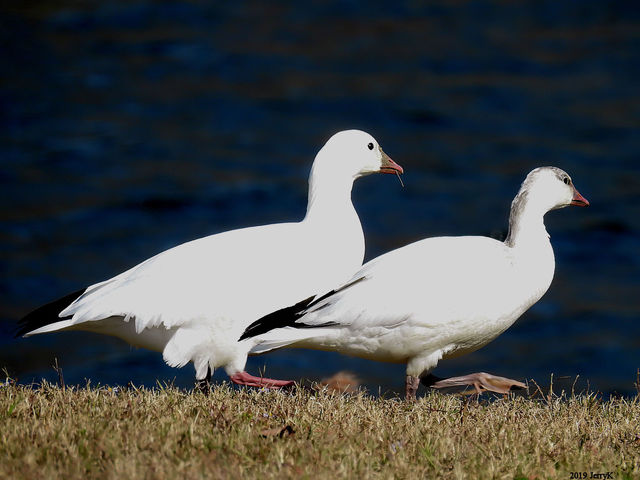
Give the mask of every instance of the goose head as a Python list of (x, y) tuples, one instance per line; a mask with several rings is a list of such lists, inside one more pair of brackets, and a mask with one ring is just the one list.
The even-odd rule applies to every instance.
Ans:
[(544, 228), (543, 217), (548, 211), (563, 208), (570, 205), (581, 206), (588, 206), (589, 202), (576, 189), (569, 175), (558, 167), (539, 167), (530, 172), (525, 179), (518, 193), (512, 202), (509, 220), (509, 232), (505, 241), (508, 246), (513, 247), (518, 243), (524, 241), (532, 229), (542, 232), (548, 239), (548, 234)]
[(340, 176), (354, 180), (360, 177), (374, 173), (383, 173), (398, 174), (403, 173), (402, 167), (395, 163), (381, 148), (376, 140), (368, 133), (358, 130), (345, 130), (334, 134), (326, 143), (317, 155), (314, 164), (314, 171), (330, 172), (334, 176)]
[(527, 203), (543, 213), (552, 210), (563, 208), (571, 205), (584, 207), (589, 206), (589, 202), (578, 192), (573, 183), (570, 176), (564, 171), (559, 168), (550, 166), (548, 167), (539, 167), (530, 172), (523, 183), (520, 192), (526, 194)]

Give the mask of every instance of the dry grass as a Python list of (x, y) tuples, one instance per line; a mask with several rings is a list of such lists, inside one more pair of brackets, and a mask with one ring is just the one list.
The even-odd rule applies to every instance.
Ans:
[(235, 390), (226, 385), (216, 386), (209, 396), (181, 391), (171, 387), (153, 389), (61, 388), (50, 384), (34, 387), (6, 383), (0, 390), (0, 418), (2, 426), (0, 445), (0, 478), (128, 478), (308, 478), (572, 478), (571, 472), (601, 473), (611, 472), (611, 478), (640, 478), (640, 399), (601, 400), (594, 394), (567, 397), (493, 397), (491, 402), (432, 392), (411, 405), (397, 399), (374, 398), (362, 393), (354, 395), (301, 391), (291, 394), (275, 392)]

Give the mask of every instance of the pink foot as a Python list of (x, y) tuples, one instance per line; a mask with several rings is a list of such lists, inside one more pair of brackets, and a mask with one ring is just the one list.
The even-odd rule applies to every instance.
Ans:
[(234, 384), (263, 388), (277, 389), (295, 386), (295, 381), (288, 381), (257, 377), (250, 374), (244, 371), (231, 375), (230, 379)]
[(474, 387), (477, 394), (480, 394), (486, 390), (498, 393), (507, 394), (513, 389), (526, 389), (526, 385), (519, 381), (503, 377), (493, 375), (483, 372), (440, 380), (432, 384), (431, 387), (436, 388), (444, 388), (448, 387), (469, 385)]

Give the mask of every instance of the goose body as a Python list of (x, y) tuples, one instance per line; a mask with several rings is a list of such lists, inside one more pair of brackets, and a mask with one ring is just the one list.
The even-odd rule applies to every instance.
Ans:
[(401, 173), (402, 169), (382, 151), (373, 137), (364, 132), (353, 130), (336, 133), (316, 155), (309, 181), (309, 200), (306, 216), (301, 222), (276, 224), (238, 229), (198, 239), (169, 249), (114, 277), (40, 308), (23, 319), (19, 333), (26, 336), (61, 330), (82, 330), (117, 336), (134, 345), (161, 352), (167, 364), (178, 368), (193, 361), (198, 381), (207, 378), (214, 368), (222, 366), (236, 383), (275, 386), (243, 372), (250, 346), (247, 342), (239, 343), (238, 338), (251, 321), (346, 279), (361, 266), (364, 254), (364, 238), (359, 219), (349, 197), (354, 179), (374, 172)]
[(554, 274), (555, 262), (550, 239), (543, 223), (543, 216), (549, 210), (569, 205), (588, 205), (587, 201), (576, 191), (566, 173), (554, 167), (544, 167), (535, 170), (528, 175), (512, 205), (509, 234), (505, 242), (479, 236), (428, 238), (387, 253), (367, 263), (344, 284), (324, 295), (306, 300), (256, 321), (246, 330), (242, 338), (254, 341), (253, 354), (287, 346), (329, 350), (374, 360), (407, 364), (407, 396), (414, 396), (418, 379), (427, 377), (441, 359), (456, 357), (477, 350), (494, 339), (510, 326), (548, 290)]

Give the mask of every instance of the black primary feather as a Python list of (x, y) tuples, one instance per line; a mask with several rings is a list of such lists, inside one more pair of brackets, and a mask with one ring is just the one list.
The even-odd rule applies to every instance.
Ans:
[(316, 296), (312, 296), (294, 305), (280, 309), (264, 316), (247, 327), (239, 339), (239, 341), (265, 333), (273, 329), (289, 326), (295, 326), (295, 321), (303, 315), (303, 313)]
[(58, 314), (84, 293), (85, 289), (82, 289), (65, 296), (59, 299), (42, 306), (28, 314), (19, 321), (15, 337), (22, 336), (32, 331), (42, 327), (71, 317), (60, 318)]
[(334, 321), (316, 325), (310, 325), (297, 322), (297, 320), (307, 313), (308, 310), (324, 300), (358, 283), (367, 278), (363, 276), (355, 280), (329, 292), (317, 298), (312, 296), (292, 306), (286, 307), (268, 314), (249, 325), (245, 330), (239, 339), (239, 341), (266, 333), (274, 329), (287, 327), (300, 328), (317, 328), (337, 325)]

